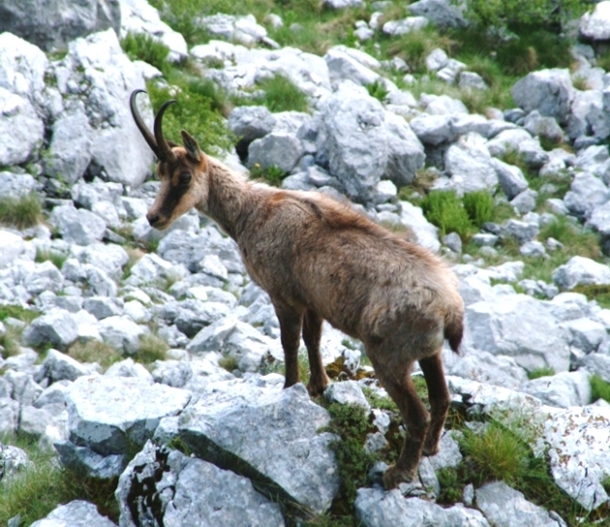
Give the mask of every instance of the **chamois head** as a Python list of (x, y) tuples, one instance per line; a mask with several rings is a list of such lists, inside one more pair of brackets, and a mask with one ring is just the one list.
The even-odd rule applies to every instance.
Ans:
[(207, 183), (206, 178), (201, 176), (206, 172), (207, 162), (206, 157), (193, 137), (185, 131), (181, 131), (184, 146), (180, 146), (166, 140), (163, 135), (162, 128), (162, 118), (168, 106), (177, 101), (169, 100), (163, 104), (156, 115), (154, 123), (154, 135), (150, 132), (139, 114), (136, 103), (136, 95), (144, 90), (134, 90), (130, 98), (130, 108), (137, 126), (148, 144), (158, 159), (157, 172), (161, 183), (161, 187), (153, 204), (147, 214), (148, 223), (156, 229), (163, 230), (167, 228), (179, 217), (207, 196)]

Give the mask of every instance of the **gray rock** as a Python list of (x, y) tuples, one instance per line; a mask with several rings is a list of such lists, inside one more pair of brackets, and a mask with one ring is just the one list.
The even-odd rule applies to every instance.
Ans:
[(542, 115), (555, 118), (561, 124), (567, 123), (570, 111), (570, 107), (575, 91), (572, 85), (569, 69), (547, 69), (530, 73), (515, 84), (511, 90), (515, 103), (529, 113), (536, 110)]
[(46, 2), (38, 1), (25, 7), (20, 1), (8, 0), (0, 8), (0, 32), (8, 31), (25, 39), (46, 51), (50, 51), (54, 49), (65, 49), (69, 42), (77, 38), (94, 32), (112, 28), (118, 33), (120, 24), (120, 8), (118, 0), (103, 1), (95, 0), (85, 0), (77, 5), (67, 4), (57, 1), (50, 4)]
[(249, 144), (254, 140), (261, 138), (271, 132), (276, 123), (276, 119), (266, 107), (262, 106), (240, 106), (231, 111), (228, 118), (228, 127), (236, 136)]
[(610, 39), (610, 11), (606, 2), (600, 2), (594, 6), (594, 8), (586, 13), (580, 18), (579, 27), (580, 34), (587, 39), (595, 41), (604, 41)]
[(51, 261), (46, 261), (39, 264), (25, 277), (24, 284), (27, 291), (33, 295), (38, 295), (43, 292), (50, 291), (57, 293), (63, 290), (63, 277), (61, 273)]
[(96, 319), (101, 320), (108, 317), (122, 315), (123, 309), (117, 300), (113, 298), (101, 296), (97, 296), (84, 299), (83, 304), (83, 309), (95, 316)]
[(593, 510), (609, 500), (608, 495), (602, 486), (602, 482), (609, 469), (605, 446), (610, 438), (610, 431), (607, 425), (610, 415), (610, 408), (594, 407), (589, 406), (582, 408), (572, 408), (565, 410), (550, 410), (548, 418), (543, 421), (543, 442), (550, 447), (548, 451), (552, 474), (557, 485), (586, 509)]
[(487, 84), (482, 77), (478, 74), (474, 72), (464, 71), (459, 72), (459, 80), (458, 85), (460, 89), (471, 90), (485, 90), (489, 88)]
[(350, 7), (360, 7), (364, 5), (363, 0), (323, 0), (323, 6), (334, 9), (340, 9)]
[(376, 184), (382, 179), (390, 179), (398, 186), (403, 186), (414, 179), (416, 169), (422, 166), (424, 157), (423, 148), (405, 121), (401, 121), (399, 117), (385, 112), (380, 102), (369, 96), (364, 89), (357, 88), (351, 83), (343, 83), (335, 93), (326, 99), (322, 104), (320, 130), (317, 140), (317, 157), (327, 158), (331, 174), (339, 179), (349, 195), (365, 201), (369, 200)]
[(283, 133), (278, 133), (272, 132), (260, 139), (256, 139), (250, 143), (248, 150), (248, 166), (250, 169), (254, 168), (269, 169), (275, 167), (279, 168), (284, 173), (288, 173), (293, 169), (303, 154), (303, 148), (301, 142), (294, 136)]
[(570, 353), (563, 329), (558, 327), (555, 318), (545, 304), (526, 295), (502, 296), (502, 302), (492, 301), (482, 301), (469, 305), (466, 310), (466, 324), (474, 337), (473, 346), (477, 349), (495, 354), (507, 355), (514, 358), (518, 365), (529, 371), (545, 366), (551, 366), (558, 372), (568, 370)]
[(392, 36), (398, 36), (408, 34), (408, 33), (422, 29), (427, 26), (429, 22), (428, 19), (422, 16), (415, 16), (397, 20), (392, 20), (385, 23), (382, 28), (383, 33)]
[(101, 456), (123, 455), (134, 446), (143, 446), (146, 441), (153, 436), (156, 427), (162, 417), (178, 414), (187, 405), (191, 396), (189, 392), (137, 378), (98, 376), (78, 378), (66, 391), (66, 400), (70, 438), (73, 443), (85, 446)]
[(106, 480), (118, 477), (126, 467), (128, 461), (126, 453), (118, 454), (103, 455), (98, 453), (86, 446), (79, 446), (66, 439), (61, 439), (54, 442), (53, 445), (58, 454), (62, 464), (71, 471), (99, 480)]
[(153, 518), (167, 526), (194, 527), (204, 525), (223, 527), (246, 525), (255, 527), (284, 526), (284, 522), (279, 504), (270, 501), (257, 491), (249, 480), (229, 470), (223, 470), (208, 462), (186, 456), (180, 452), (157, 447), (149, 441), (140, 453), (136, 455), (120, 478), (116, 493), (121, 515), (119, 523), (121, 527), (134, 527), (149, 521)]
[(31, 524), (31, 527), (62, 527), (70, 525), (72, 527), (117, 527), (114, 523), (106, 517), (99, 514), (95, 504), (80, 500), (74, 500), (64, 505), (60, 505), (44, 518)]
[(27, 453), (21, 448), (11, 445), (6, 445), (0, 444), (0, 480), (7, 481), (13, 476), (19, 473), (19, 471), (32, 466)]
[(47, 427), (53, 424), (53, 415), (45, 409), (40, 409), (33, 406), (22, 406), (19, 417), (19, 427), (18, 432), (32, 438), (39, 439), (46, 434)]
[(589, 371), (592, 375), (594, 374), (599, 376), (606, 382), (610, 382), (610, 356), (597, 353), (593, 353), (584, 357), (581, 361), (583, 368)]
[(71, 243), (75, 243), (79, 245), (88, 245), (97, 242), (103, 238), (106, 228), (105, 222), (98, 216), (85, 209), (77, 209), (70, 205), (64, 205), (54, 208), (51, 214), (50, 221), (52, 225), (57, 227), (63, 239)]
[[(577, 216), (586, 218), (590, 217), (594, 209), (608, 202), (610, 197), (608, 189), (601, 179), (587, 172), (581, 172), (575, 174), (569, 191), (565, 195), (563, 199), (565, 205), (570, 212)], [(599, 224), (599, 218), (594, 221)], [(602, 211), (606, 210), (603, 207)]]
[(148, 333), (147, 328), (137, 324), (130, 319), (124, 316), (111, 316), (100, 321), (99, 327), (99, 331), (104, 341), (120, 353), (128, 355), (132, 355), (137, 353), (141, 346), (140, 337)]
[(498, 527), (511, 527), (519, 525), (525, 527), (567, 527), (565, 522), (556, 516), (552, 516), (544, 509), (526, 500), (521, 492), (516, 491), (503, 482), (496, 482), (488, 483), (476, 490), (476, 504), (491, 524)]
[(470, 133), (459, 138), (457, 142), (451, 145), (447, 150), (444, 157), (446, 172), (451, 176), (448, 187), (454, 189), (461, 195), (468, 192), (493, 189), (498, 183), (498, 176), (484, 138), (477, 133)]
[(2, 397), (0, 400), (0, 433), (5, 434), (13, 434), (17, 432), (19, 413), (19, 403), (16, 401), (8, 397)]
[(467, 508), (460, 504), (446, 509), (429, 501), (418, 498), (404, 498), (398, 489), (387, 491), (377, 488), (362, 488), (358, 490), (354, 505), (357, 519), (366, 527), (409, 526), (415, 526), (432, 525), (440, 527), (489, 527), (489, 524), (479, 511)]
[(78, 335), (78, 330), (77, 325), (70, 313), (59, 308), (54, 308), (46, 314), (36, 318), (24, 332), (22, 338), (23, 343), (28, 346), (36, 346), (47, 343), (50, 343), (61, 350), (65, 349), (77, 339)]
[(46, 173), (55, 178), (60, 177), (69, 185), (78, 181), (84, 174), (91, 160), (92, 154), (92, 133), (83, 103), (79, 101), (68, 107), (67, 111), (61, 115), (53, 124), (51, 140), (48, 156), (44, 157), (44, 165)]
[(22, 405), (32, 405), (36, 401), (44, 389), (36, 383), (30, 374), (23, 372), (9, 370), (4, 377), (9, 386), (11, 397)]
[(536, 109), (527, 115), (523, 124), (523, 127), (533, 136), (538, 136), (557, 143), (564, 141), (566, 136), (554, 117), (548, 117), (542, 116)]
[(294, 502), (319, 514), (327, 510), (339, 488), (338, 471), (329, 445), (336, 437), (328, 432), (318, 433), (319, 429), (329, 424), (330, 418), (327, 412), (310, 401), (304, 386), (300, 384), (281, 391), (278, 385), (269, 388), (257, 387), (255, 382), (236, 384), (228, 384), (224, 390), (202, 395), (199, 400), (185, 409), (179, 417), (179, 435), (198, 457), (213, 460), (217, 466), (228, 468), (239, 466), (239, 473), (257, 481), (265, 481), (267, 487), (284, 499)]
[(570, 344), (588, 354), (597, 350), (601, 343), (606, 339), (607, 333), (604, 325), (589, 318), (583, 317), (563, 323), (563, 327), (567, 329), (571, 336)]
[(363, 407), (366, 411), (370, 411), (370, 405), (365, 397), (361, 387), (356, 381), (349, 380), (347, 381), (331, 383), (324, 392), (324, 396), (328, 401), (343, 404), (357, 405)]
[(513, 198), (510, 203), (513, 208), (518, 214), (523, 215), (533, 211), (536, 207), (536, 201), (538, 196), (537, 192), (533, 190), (528, 188)]
[(528, 188), (528, 183), (519, 167), (507, 164), (497, 159), (492, 159), (491, 163), (496, 172), (499, 183), (507, 198), (511, 200), (526, 189)]
[(424, 17), (437, 26), (441, 28), (457, 28), (465, 26), (466, 22), (459, 8), (458, 8), (448, 0), (419, 0), (408, 5), (408, 10), (414, 15)]
[[(132, 186), (140, 185), (149, 173), (154, 155), (137, 128), (129, 110), (129, 105), (125, 103), (133, 89), (145, 87), (144, 79), (122, 50), (115, 31), (108, 29), (71, 42), (67, 56), (53, 65), (49, 74), (54, 74), (60, 96), (70, 99), (76, 96), (83, 101), (91, 129), (91, 163), (88, 169), (91, 175), (102, 176), (105, 180), (123, 183)], [(145, 120), (149, 121), (152, 113), (149, 107), (140, 109)], [(129, 144), (130, 148), (116, 148), (117, 144)], [(59, 108), (55, 117), (59, 117), (63, 109)]]
[(501, 231), (502, 235), (515, 239), (521, 244), (535, 239), (539, 232), (539, 227), (537, 224), (519, 220), (510, 219), (502, 226)]
[(589, 379), (590, 376), (588, 372), (578, 370), (574, 372), (561, 372), (552, 376), (547, 376), (525, 382), (521, 387), (521, 391), (528, 393), (539, 399), (544, 403), (553, 406), (561, 408), (568, 408), (574, 406), (584, 406), (590, 403), (591, 399), (591, 389)]
[(154, 382), (153, 376), (151, 374), (142, 364), (134, 362), (132, 358), (128, 358), (113, 364), (106, 370), (105, 375), (112, 377), (136, 377), (152, 383)]
[(35, 149), (42, 143), (44, 126), (42, 121), (37, 115), (34, 107), (30, 101), (5, 89), (0, 86), (0, 106), (2, 110), (0, 122), (0, 139), (4, 145), (0, 155), (0, 163), (4, 166), (9, 166), (27, 162), (34, 153)]
[(561, 290), (570, 290), (579, 285), (586, 285), (590, 284), (603, 285), (610, 285), (610, 269), (606, 266), (588, 258), (578, 256), (574, 256), (565, 264), (557, 268), (553, 273), (553, 281)]
[(46, 357), (43, 363), (42, 374), (44, 378), (48, 379), (50, 384), (56, 383), (60, 381), (74, 381), (78, 378), (85, 375), (90, 375), (93, 373), (90, 367), (83, 365), (75, 359), (54, 349), (50, 349), (47, 353)]
[(508, 388), (516, 390), (527, 380), (526, 370), (518, 365), (514, 358), (500, 355), (493, 355), (485, 351), (481, 351), (473, 349), (468, 351), (463, 357), (454, 364), (445, 366), (448, 374), (454, 375), (484, 383)]
[[(344, 46), (334, 46), (328, 50), (324, 57), (329, 69), (329, 74), (331, 82), (338, 83), (347, 80), (361, 86), (366, 86), (378, 82), (384, 83), (382, 77), (372, 69), (363, 61), (359, 61), (352, 51)], [(378, 68), (381, 64), (371, 56), (367, 63), (371, 63)]]

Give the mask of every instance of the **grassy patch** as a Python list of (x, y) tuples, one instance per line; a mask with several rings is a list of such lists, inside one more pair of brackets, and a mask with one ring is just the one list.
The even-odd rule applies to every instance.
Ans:
[(137, 353), (133, 357), (133, 359), (144, 364), (151, 364), (158, 360), (165, 360), (168, 349), (169, 351), (169, 346), (165, 341), (153, 334), (145, 334), (140, 337), (140, 348)]
[(272, 77), (261, 81), (257, 85), (265, 92), (261, 102), (272, 112), (292, 111), (307, 112), (309, 108), (306, 95), (296, 87), (292, 81), (286, 77), (281, 75), (276, 75)]
[(46, 261), (50, 261), (60, 270), (63, 266), (63, 265), (68, 258), (68, 255), (54, 251), (50, 250), (44, 250), (37, 247), (35, 259), (36, 263), (41, 263)]
[(592, 401), (594, 402), (600, 399), (610, 402), (610, 384), (602, 379), (599, 375), (595, 374), (590, 378), (590, 382), (592, 394)]
[(532, 380), (543, 377), (547, 376), (551, 376), (555, 375), (555, 369), (549, 366), (537, 368), (527, 373), (528, 379)]
[(586, 295), (588, 300), (595, 300), (602, 308), (610, 308), (610, 285), (584, 284), (580, 284), (572, 289), (572, 292), (580, 293)]
[(333, 504), (332, 515), (339, 518), (353, 515), (353, 503), (355, 499), (357, 489), (366, 485), (368, 473), (379, 456), (365, 452), (363, 446), (368, 433), (374, 431), (374, 427), (370, 424), (365, 409), (357, 405), (344, 405), (332, 402), (327, 408), (331, 416), (332, 421), (328, 430), (339, 435), (341, 439), (331, 444), (331, 449), (335, 452), (341, 481), (340, 491)]
[(118, 523), (119, 511), (113, 494), (118, 480), (102, 481), (83, 478), (61, 467), (53, 454), (41, 450), (34, 441), (12, 437), (3, 437), (1, 442), (18, 446), (27, 452), (32, 464), (14, 477), (0, 484), (0, 525), (7, 525), (9, 519), (19, 514), (21, 515), (21, 525), (26, 526), (46, 516), (59, 505), (77, 499), (87, 500), (96, 504), (100, 513), (109, 517)]
[(10, 197), (4, 197), (0, 198), (0, 224), (13, 226), (19, 229), (23, 229), (34, 226), (42, 221), (42, 207), (40, 199), (35, 193), (32, 193), (18, 198)]
[(97, 363), (105, 370), (114, 363), (122, 359), (121, 355), (112, 347), (105, 343), (94, 340), (90, 340), (85, 342), (76, 341), (66, 350), (69, 356), (82, 363)]
[(16, 305), (0, 305), (0, 321), (4, 321), (8, 318), (13, 318), (24, 321), (29, 324), (36, 318), (40, 316), (40, 314), (38, 311), (26, 308)]
[(238, 362), (236, 358), (231, 356), (223, 356), (218, 360), (218, 365), (222, 368), (231, 373), (238, 368)]
[(144, 33), (135, 33), (129, 32), (121, 41), (121, 47), (131, 60), (141, 60), (157, 68), (162, 72), (167, 69), (167, 59), (170, 51), (167, 46), (153, 38), (149, 35)]

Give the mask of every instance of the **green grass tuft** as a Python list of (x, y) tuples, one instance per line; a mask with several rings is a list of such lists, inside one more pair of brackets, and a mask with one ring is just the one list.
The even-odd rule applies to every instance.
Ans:
[(35, 226), (42, 221), (42, 207), (40, 199), (35, 193), (32, 193), (18, 198), (10, 197), (4, 197), (0, 198), (0, 224), (5, 225), (13, 226), (19, 229), (23, 229)]
[(57, 268), (61, 270), (65, 262), (68, 258), (67, 254), (60, 253), (50, 250), (44, 250), (37, 247), (35, 259), (36, 263), (41, 263), (47, 261), (51, 261)]
[(256, 179), (261, 179), (271, 185), (276, 187), (280, 187), (282, 181), (287, 175), (283, 170), (276, 166), (272, 166), (267, 168), (263, 168), (257, 163), (250, 169), (251, 178)]
[(61, 467), (53, 453), (41, 450), (34, 441), (24, 438), (5, 436), (0, 441), (4, 444), (12, 444), (25, 450), (32, 464), (7, 481), (0, 482), (0, 525), (7, 525), (9, 520), (18, 514), (22, 515), (20, 525), (26, 526), (46, 516), (59, 505), (77, 499), (86, 500), (96, 504), (99, 512), (118, 523), (119, 511), (114, 495), (118, 479), (107, 481), (94, 480), (82, 477)]
[(137, 353), (133, 357), (133, 359), (144, 364), (151, 364), (158, 360), (165, 360), (168, 349), (169, 351), (169, 346), (165, 341), (153, 334), (145, 334), (140, 337), (140, 348)]
[(145, 33), (135, 33), (129, 32), (121, 41), (121, 47), (131, 60), (141, 60), (155, 67), (163, 72), (168, 68), (167, 59), (170, 51), (167, 46)]
[(375, 80), (374, 82), (365, 86), (370, 96), (375, 98), (379, 100), (382, 104), (388, 98), (389, 92), (384, 83), (379, 81), (380, 80)]
[(592, 394), (592, 401), (594, 402), (601, 399), (610, 403), (610, 383), (604, 381), (599, 375), (595, 374), (590, 378), (590, 382)]
[(532, 380), (543, 377), (556, 375), (554, 368), (547, 366), (543, 367), (537, 368), (527, 373), (528, 379)]
[(265, 92), (262, 100), (254, 99), (255, 104), (263, 104), (272, 112), (292, 111), (305, 112), (309, 110), (307, 96), (295, 86), (293, 82), (285, 76), (279, 75), (274, 76), (260, 81), (258, 87)]
[(490, 192), (482, 190), (465, 194), (463, 198), (464, 207), (472, 223), (479, 228), (486, 222), (488, 222), (492, 219), (494, 206), (494, 202), (493, 197)]
[(97, 363), (105, 370), (114, 363), (120, 361), (122, 358), (118, 352), (108, 344), (94, 340), (90, 340), (86, 342), (76, 341), (68, 348), (66, 353), (71, 357), (82, 363)]

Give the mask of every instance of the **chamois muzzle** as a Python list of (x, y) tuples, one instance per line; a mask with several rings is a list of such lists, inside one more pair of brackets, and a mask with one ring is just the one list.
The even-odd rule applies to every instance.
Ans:
[(130, 97), (130, 107), (135, 123), (146, 141), (157, 157), (162, 162), (167, 162), (175, 159), (175, 155), (166, 139), (164, 138), (162, 128), (162, 122), (163, 116), (167, 107), (177, 101), (173, 100), (166, 101), (157, 112), (154, 123), (154, 137), (149, 130), (141, 117), (137, 108), (136, 100), (137, 94), (141, 92), (146, 93), (144, 90), (138, 89), (133, 91)]

